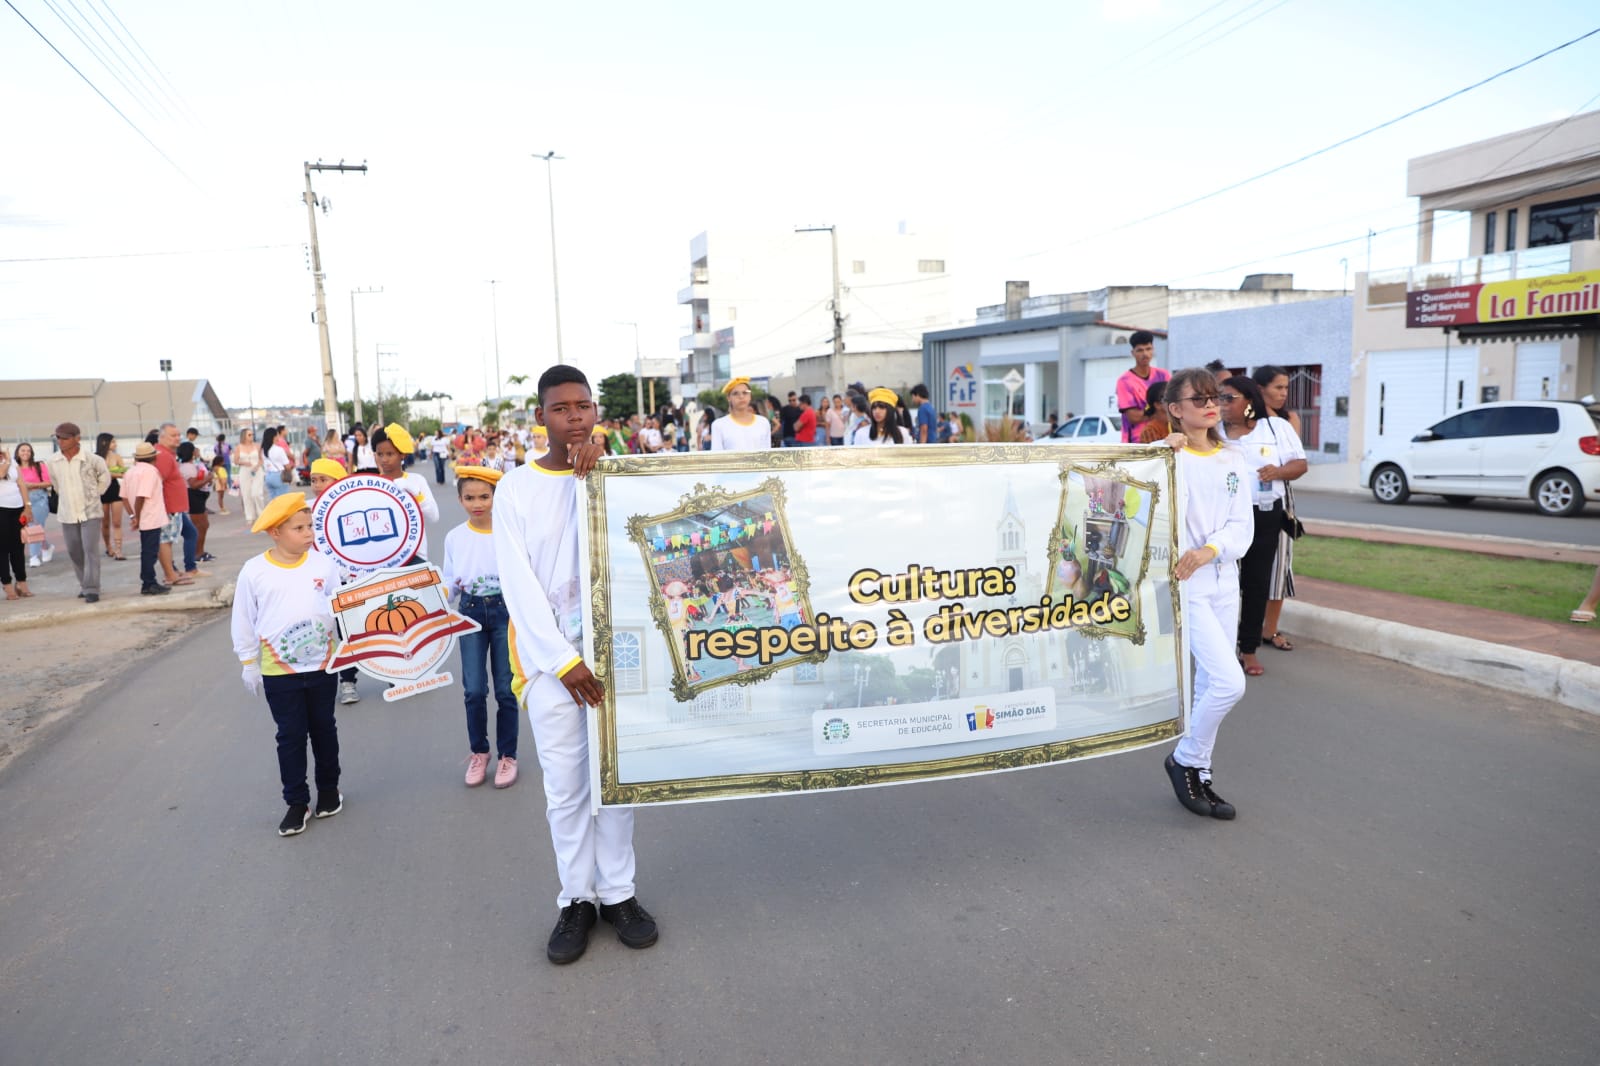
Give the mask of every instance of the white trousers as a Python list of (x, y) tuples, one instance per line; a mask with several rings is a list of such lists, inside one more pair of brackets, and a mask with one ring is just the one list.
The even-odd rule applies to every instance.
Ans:
[(264, 475), (261, 469), (239, 466), (237, 470), (237, 478), (239, 485), (245, 521), (253, 523), (264, 506)]
[(1240, 589), (1236, 565), (1205, 565), (1182, 584), (1184, 633), (1193, 662), (1193, 693), (1187, 727), (1172, 755), (1178, 764), (1203, 770), (1202, 778), (1209, 778), (1213, 750), (1221, 721), (1245, 693), (1245, 676), (1236, 656), (1240, 607)]
[(579, 900), (597, 900), (603, 904), (615, 904), (635, 896), (635, 855), (633, 845), (634, 814), (632, 808), (604, 808), (591, 815), (587, 709), (577, 705), (559, 679), (542, 673), (532, 679), (525, 692), (530, 725), (544, 779), (549, 827), (561, 886), (558, 908)]

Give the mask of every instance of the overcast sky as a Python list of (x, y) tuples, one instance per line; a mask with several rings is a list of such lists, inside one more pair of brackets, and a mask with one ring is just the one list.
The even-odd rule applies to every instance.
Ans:
[[(497, 279), (500, 374), (535, 373), (555, 360), (546, 164), (531, 157), (552, 149), (564, 353), (597, 378), (632, 366), (635, 322), (645, 356), (676, 357), (688, 314), (674, 300), (687, 278), (689, 239), (710, 227), (785, 230), (809, 222), (892, 232), (898, 223), (950, 232), (956, 320), (1002, 298), (1005, 279), (1029, 279), (1034, 294), (1143, 282), (1235, 288), (1246, 272), (1292, 270), (1301, 286), (1338, 288), (1368, 261), (1364, 232), (1405, 226), (1415, 212), (1404, 193), (1407, 158), (1593, 109), (1600, 89), (1600, 35), (1319, 159), (1147, 223), (1127, 224), (1279, 165), (1466, 86), (1600, 26), (1594, 3), (1530, 0), (1513, 6), (1452, 0), (1149, 0), (983, 4), (426, 4), (266, 0), (252, 5), (159, 0), (5, 0), (0, 32), (0, 377), (154, 377), (161, 357), (182, 377), (211, 377), (224, 404), (308, 402), (321, 395), (301, 166), (307, 160), (368, 162), (370, 173), (315, 178), (332, 211), (318, 217), (340, 398), (351, 395), (350, 289), (383, 286), (358, 304), (364, 395), (373, 395), (374, 345), (385, 345), (385, 384), (481, 400), (495, 367), (489, 279)], [(1373, 239), (1373, 267), (1410, 263), (1415, 233), (1403, 228)], [(71, 17), (90, 46), (109, 54), (124, 26), (149, 57), (104, 65), (53, 12)], [(138, 127), (138, 133), (27, 26), (23, 15)], [(1466, 253), (1461, 224), (1439, 233), (1437, 257)], [(1338, 248), (1283, 254), (1354, 237)]]

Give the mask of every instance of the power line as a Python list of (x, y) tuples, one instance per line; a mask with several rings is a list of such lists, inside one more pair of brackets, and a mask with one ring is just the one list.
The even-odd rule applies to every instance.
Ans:
[[(120, 42), (125, 36), (143, 59), (133, 55), (133, 51), (124, 47), (140, 66), (155, 79), (159, 80), (157, 87), (174, 109), (188, 113), (188, 117), (193, 120), (193, 112), (177, 98), (177, 90), (160, 70), (153, 59), (134, 36), (111, 7), (108, 0), (100, 0), (99, 6), (115, 21), (121, 32), (113, 30), (113, 34)], [(108, 29), (112, 28), (103, 15), (96, 12)], [(95, 0), (85, 0), (91, 7), (95, 8)]]
[(151, 103), (164, 114), (163, 116), (170, 118), (171, 114), (159, 101), (144, 77), (125, 60), (116, 48), (85, 15), (74, 0), (64, 0), (86, 28), (104, 45), (107, 53), (117, 62), (142, 89), (147, 100), (144, 106), (149, 113)]
[(1279, 2), (1219, 35), (1175, 57), (1175, 61), (1181, 61), (1208, 47), (1215, 44), (1273, 12), (1285, 5), (1290, 0), (1279, 0)]
[(155, 117), (149, 106), (110, 63), (98, 48), (84, 36), (75, 22), (69, 19), (55, 0), (42, 0), (45, 5), (69, 31), (89, 55), (100, 63), (103, 69), (111, 75), (129, 97), (149, 114)]
[(7, 5), (64, 62), (142, 139), (176, 171), (198, 189), (199, 185), (119, 108), (21, 12), (11, 0), (3, 0)]
[(1559, 52), (1600, 33), (1600, 26), (1521, 62), (1421, 106), (1285, 163), (1178, 204), (1071, 242), (1057, 249), (1047, 249), (1021, 255), (1018, 259), (1028, 259), (1073, 247), (1164, 217), (1271, 176), (1323, 155), (1431, 109)]

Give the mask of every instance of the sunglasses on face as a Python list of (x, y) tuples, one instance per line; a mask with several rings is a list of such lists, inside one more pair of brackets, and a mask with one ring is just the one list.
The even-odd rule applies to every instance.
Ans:
[(1203, 408), (1213, 406), (1218, 406), (1220, 402), (1227, 402), (1228, 397), (1210, 396), (1191, 396), (1180, 398), (1176, 403), (1190, 402), (1194, 407)]

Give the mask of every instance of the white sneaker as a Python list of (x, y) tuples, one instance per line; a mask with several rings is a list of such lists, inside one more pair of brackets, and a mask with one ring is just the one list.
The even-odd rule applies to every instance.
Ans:
[(360, 696), (355, 682), (340, 682), (338, 695), (340, 704), (353, 704), (360, 701)]
[(46, 545), (43, 550), (43, 561), (47, 563), (53, 559), (53, 547)]
[(41, 559), (37, 556), (30, 556), (28, 562), (28, 567), (39, 567), (41, 564)]

